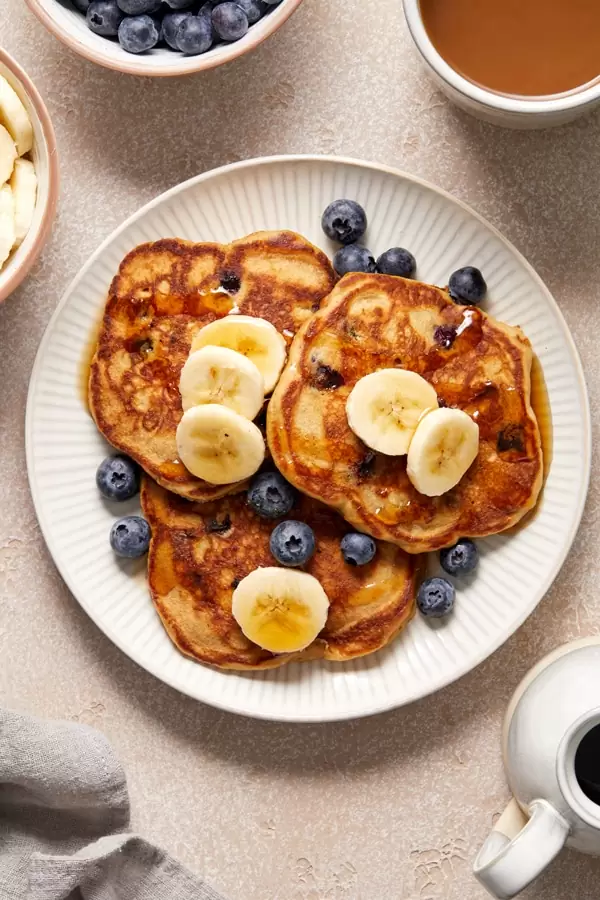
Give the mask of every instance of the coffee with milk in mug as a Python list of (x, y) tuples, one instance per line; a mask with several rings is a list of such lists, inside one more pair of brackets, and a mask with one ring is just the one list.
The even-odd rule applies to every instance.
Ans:
[(420, 0), (421, 15), (427, 32), (438, 53), (459, 73), (476, 84), (499, 93), (524, 96), (544, 96), (572, 91), (600, 77), (600, 0)]

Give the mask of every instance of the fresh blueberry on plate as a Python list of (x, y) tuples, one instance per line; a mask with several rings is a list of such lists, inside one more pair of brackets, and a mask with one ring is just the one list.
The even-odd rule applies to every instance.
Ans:
[(367, 535), (356, 532), (346, 534), (342, 539), (340, 546), (344, 561), (348, 564), (354, 566), (362, 566), (367, 564), (373, 560), (376, 552), (376, 544), (373, 538)]
[(248, 493), (248, 504), (261, 518), (274, 519), (287, 515), (293, 507), (296, 500), (296, 492), (279, 472), (262, 472), (252, 480)]
[(369, 250), (357, 244), (350, 244), (340, 248), (335, 254), (333, 260), (333, 265), (337, 274), (341, 276), (351, 272), (376, 273), (376, 264), (372, 255)]
[(118, 34), (118, 39), (120, 44), (125, 51), (133, 54), (137, 54), (145, 52), (155, 47), (159, 40), (160, 33), (156, 23), (149, 15), (139, 15), (125, 18), (119, 27)]
[(228, 42), (232, 42), (240, 39), (247, 33), (249, 26), (249, 21), (247, 16), (243, 9), (236, 2), (222, 2), (213, 10), (212, 17), (212, 24), (218, 36), (223, 40)]
[(424, 580), (419, 588), (417, 596), (417, 605), (421, 613), (427, 617), (441, 618), (449, 614), (453, 609), (455, 597), (455, 591), (454, 587), (447, 579), (439, 577), (435, 577)]
[(477, 566), (479, 559), (478, 549), (475, 543), (471, 540), (467, 538), (461, 538), (454, 546), (440, 550), (440, 563), (443, 569), (450, 575), (455, 576), (466, 574), (473, 572)]
[(117, 4), (116, 0), (94, 0), (90, 4), (87, 11), (86, 18), (87, 24), (91, 31), (100, 36), (107, 37), (116, 37), (118, 33), (119, 27), (124, 18), (124, 14)]
[(92, 1), (93, 0), (72, 0), (73, 6), (80, 12), (86, 14), (89, 7)]
[(173, 10), (181, 10), (188, 9), (194, 5), (194, 0), (166, 0), (167, 5)]
[(161, 6), (162, 0), (117, 0), (117, 3), (122, 12), (129, 16), (148, 15), (157, 12)]
[(331, 202), (322, 215), (322, 228), (326, 235), (333, 240), (343, 244), (354, 244), (365, 234), (367, 227), (367, 218), (364, 209), (355, 201), (342, 199)]
[(188, 18), (192, 17), (192, 13), (188, 11), (174, 11), (165, 13), (162, 23), (162, 37), (171, 49), (176, 50), (180, 50), (176, 42), (177, 32), (181, 24)]
[(125, 456), (108, 456), (100, 465), (96, 474), (97, 487), (104, 497), (113, 501), (125, 501), (136, 495), (139, 491), (140, 480), (138, 466), (129, 458)]
[(449, 293), (452, 299), (457, 303), (463, 305), (474, 305), (480, 302), (485, 296), (487, 289), (486, 283), (480, 270), (474, 267), (464, 267), (452, 273), (449, 280)]
[(398, 247), (396, 248), (391, 248), (383, 253), (377, 260), (377, 270), (382, 274), (410, 278), (414, 276), (416, 269), (416, 261), (413, 255), (407, 250), (403, 248)]
[(147, 521), (139, 516), (128, 516), (115, 521), (110, 533), (110, 543), (113, 550), (118, 556), (131, 559), (140, 557), (148, 552), (151, 538), (151, 530)]
[(211, 47), (213, 40), (213, 31), (210, 19), (204, 15), (188, 16), (182, 21), (177, 29), (175, 41), (179, 50), (188, 55), (198, 55), (204, 53)]
[(316, 544), (314, 532), (307, 524), (294, 520), (286, 520), (275, 527), (270, 538), (270, 550), (277, 561), (283, 566), (301, 566), (308, 562), (314, 553)]

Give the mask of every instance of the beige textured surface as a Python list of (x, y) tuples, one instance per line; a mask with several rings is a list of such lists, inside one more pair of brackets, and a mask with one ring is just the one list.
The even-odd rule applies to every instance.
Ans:
[[(470, 860), (508, 796), (500, 761), (500, 724), (508, 698), (519, 679), (540, 655), (566, 639), (598, 632), (597, 548), (600, 544), (600, 491), (593, 485), (581, 533), (557, 584), (525, 627), (479, 670), (431, 699), (376, 719), (322, 728), (274, 726), (232, 718), (187, 700), (136, 668), (90, 622), (62, 584), (42, 543), (30, 500), (24, 464), (23, 418), (28, 380), (38, 341), (62, 291), (97, 244), (132, 211), (171, 184), (224, 162), (276, 152), (332, 152), (386, 161), (438, 183), (482, 212), (524, 252), (557, 296), (578, 343), (589, 380), (594, 418), (600, 416), (600, 357), (598, 350), (600, 119), (597, 115), (550, 133), (510, 133), (477, 122), (453, 110), (423, 75), (407, 35), (398, 0), (307, 0), (287, 27), (248, 58), (209, 75), (163, 82), (120, 77), (79, 60), (43, 31), (19, 0), (0, 3), (0, 41), (25, 66), (46, 98), (57, 130), (64, 180), (59, 220), (52, 240), (31, 278), (0, 311), (0, 425), (2, 464), (0, 471), (0, 701), (23, 710), (97, 724), (112, 739), (128, 770), (136, 827), (161, 843), (235, 900), (480, 900), (486, 896), (470, 876)], [(525, 897), (529, 900), (585, 900), (598, 894), (600, 862), (567, 853)]]

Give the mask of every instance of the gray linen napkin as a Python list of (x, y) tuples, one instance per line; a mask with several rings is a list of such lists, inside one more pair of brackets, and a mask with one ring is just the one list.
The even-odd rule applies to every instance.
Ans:
[(0, 899), (5, 900), (224, 900), (219, 895), (163, 851), (134, 834), (121, 833), (129, 823), (129, 803), (125, 775), (108, 742), (101, 734), (86, 726), (65, 722), (48, 722), (0, 709)]

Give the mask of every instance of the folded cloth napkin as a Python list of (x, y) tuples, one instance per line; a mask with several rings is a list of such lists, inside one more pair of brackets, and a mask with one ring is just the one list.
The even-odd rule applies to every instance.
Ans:
[(130, 813), (125, 774), (106, 739), (90, 727), (67, 722), (48, 722), (0, 709), (0, 900), (219, 900), (223, 898), (164, 852), (137, 835), (125, 833)]

